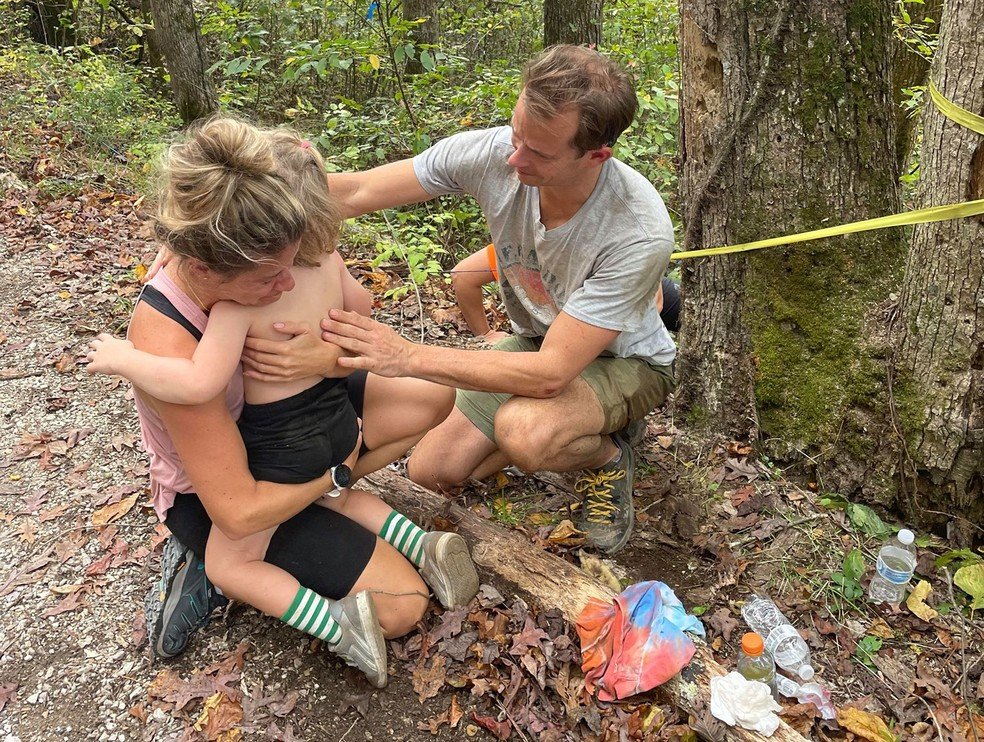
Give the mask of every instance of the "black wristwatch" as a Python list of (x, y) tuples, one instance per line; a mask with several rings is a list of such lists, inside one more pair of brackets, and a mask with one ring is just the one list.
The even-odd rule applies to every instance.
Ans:
[(352, 482), (352, 472), (349, 466), (344, 464), (340, 464), (331, 468), (332, 481), (337, 489), (341, 489), (346, 487)]

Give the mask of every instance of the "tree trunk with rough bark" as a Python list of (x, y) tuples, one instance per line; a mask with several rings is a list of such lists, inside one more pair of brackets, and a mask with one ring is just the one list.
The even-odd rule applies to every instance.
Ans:
[[(908, 514), (915, 519), (949, 526), (957, 541), (980, 540), (984, 521), (984, 220), (974, 218), (916, 226), (913, 233), (900, 300), (897, 327), (893, 410), (907, 443), (902, 452), (901, 490)], [(925, 207), (984, 198), (984, 137), (947, 120), (927, 99), (924, 113), (919, 206)], [(984, 114), (984, 0), (947, 0), (932, 77), (939, 90), (954, 103), (978, 115)]]
[(601, 44), (604, 0), (544, 0), (544, 46), (560, 44), (592, 45), (598, 48)]
[(439, 10), (437, 0), (403, 0), (402, 6), (404, 19), (411, 22), (420, 19), (426, 19), (417, 26), (410, 36), (417, 51), (416, 57), (407, 60), (405, 68), (406, 73), (411, 75), (423, 73), (425, 69), (420, 60), (421, 45), (436, 46), (440, 39)]
[(189, 124), (218, 110), (218, 104), (211, 81), (206, 71), (209, 65), (191, 0), (149, 0), (154, 20), (156, 41), (164, 57), (177, 110), (185, 124)]
[[(681, 149), (687, 249), (731, 244), (895, 213), (899, 207), (890, 65), (891, 0), (768, 0), (752, 3), (683, 0), (681, 7)], [(806, 453), (851, 490), (869, 481), (879, 436), (885, 427), (883, 369), (888, 340), (873, 341), (871, 328), (885, 325), (877, 308), (901, 276), (905, 244), (896, 229), (765, 250), (683, 262), (684, 322), (681, 335), (681, 386), (677, 400), (691, 426), (735, 437), (762, 436), (774, 454)]]

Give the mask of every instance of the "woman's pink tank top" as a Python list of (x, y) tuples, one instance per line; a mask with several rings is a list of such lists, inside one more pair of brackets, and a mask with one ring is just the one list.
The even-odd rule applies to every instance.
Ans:
[[(154, 408), (139, 390), (135, 390), (134, 397), (144, 446), (150, 457), (150, 477), (153, 506), (159, 518), (164, 521), (169, 508), (173, 505), (176, 493), (181, 492), (189, 493), (195, 490), (182, 464), (164, 424)], [(161, 271), (148, 283), (166, 297), (183, 316), (203, 333), (209, 317), (171, 280), (165, 271)], [(233, 419), (238, 419), (242, 411), (244, 400), (242, 370), (238, 367), (226, 390), (226, 402)]]

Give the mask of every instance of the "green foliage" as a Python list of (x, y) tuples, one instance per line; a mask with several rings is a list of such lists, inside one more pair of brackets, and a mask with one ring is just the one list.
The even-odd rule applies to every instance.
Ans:
[[(78, 47), (60, 54), (46, 48), (27, 43), (0, 51), (0, 81), (8, 92), (0, 103), (6, 120), (11, 122), (4, 147), (11, 159), (27, 161), (39, 155), (37, 135), (42, 131), (58, 132), (58, 147), (49, 154), (64, 159), (62, 171), (78, 170), (82, 179), (101, 175), (123, 180), (136, 188), (142, 187), (150, 162), (163, 147), (170, 133), (180, 124), (170, 105), (156, 98), (149, 90), (144, 75), (106, 55), (95, 54), (89, 47)], [(67, 184), (42, 183), (42, 187), (61, 188)]]
[(895, 9), (893, 16), (893, 31), (895, 38), (911, 52), (920, 56), (927, 60), (931, 60), (938, 43), (938, 28), (935, 20), (925, 15), (922, 10), (926, 0), (896, 0)]
[[(216, 0), (196, 7), (222, 108), (267, 125), (287, 124), (307, 134), (323, 153), (329, 171), (362, 170), (418, 153), (435, 141), (461, 130), (507, 124), (518, 93), (521, 65), (541, 48), (542, 11), (538, 4), (451, 2), (440, 5), (442, 34), (437, 46), (416, 43), (414, 33), (422, 20), (405, 17), (397, 0), (379, 0), (378, 9), (368, 14), (369, 4), (306, 0)], [(143, 54), (144, 26), (135, 10), (129, 23), (109, 0), (76, 8), (77, 36), (90, 44), (57, 55), (31, 50), (32, 60), (8, 61), (10, 67), (40, 70), (29, 106), (50, 112), (47, 121), (70, 121), (74, 139), (101, 150), (141, 177), (146, 164), (178, 125), (169, 106), (150, 93), (150, 72), (138, 72), (118, 60)], [(679, 73), (676, 36), (677, 10), (673, 0), (611, 0), (605, 10), (605, 50), (630, 71), (639, 92), (640, 116), (618, 142), (616, 155), (651, 179), (670, 205), (675, 202)], [(488, 242), (487, 226), (475, 201), (451, 196), (404, 210), (387, 225), (379, 215), (360, 220), (367, 233), (352, 236), (379, 253), (378, 261), (409, 264), (408, 284), (393, 292), (398, 297), (418, 283), (438, 277), (457, 260)], [(419, 60), (423, 73), (407, 74), (409, 60)], [(54, 110), (45, 104), (53, 96), (59, 102)]]
[(952, 550), (934, 560), (936, 568), (942, 568), (950, 565), (954, 565), (955, 570), (963, 567), (981, 563), (984, 559), (978, 554), (970, 549), (964, 548), (962, 549)]
[(844, 509), (851, 524), (867, 536), (883, 540), (897, 533), (897, 529), (885, 523), (872, 508), (866, 505), (852, 503), (840, 495), (829, 493), (820, 498), (819, 502), (822, 506), (832, 509)]
[[(251, 118), (288, 123), (306, 133), (320, 146), (330, 171), (363, 169), (418, 153), (438, 139), (464, 129), (507, 124), (518, 92), (520, 65), (538, 49), (541, 18), (534, 4), (442, 3), (440, 48), (415, 45), (412, 34), (420, 21), (404, 18), (394, 0), (382, 0), (370, 19), (367, 4), (316, 3), (311, 0), (247, 3), (220, 0), (205, 8), (201, 28), (211, 47), (221, 102)], [(671, 203), (674, 199), (678, 84), (675, 4), (663, 0), (617, 1), (606, 9), (605, 34), (608, 51), (635, 75), (640, 101), (640, 116), (619, 142), (616, 155), (646, 175)], [(392, 234), (377, 241), (382, 261), (398, 259), (398, 243), (405, 248), (414, 279), (432, 277), (448, 266), (445, 256), (457, 258), (485, 244), (488, 231), (476, 205), (468, 199), (454, 198), (407, 209), (414, 217), (393, 223)], [(405, 68), (408, 59), (420, 60), (425, 72), (407, 76)], [(377, 217), (363, 220), (383, 233), (388, 231)]]
[(871, 658), (881, 649), (883, 642), (881, 638), (871, 635), (866, 635), (858, 642), (854, 653), (857, 660), (874, 671), (878, 671)]
[(854, 548), (846, 555), (841, 570), (831, 574), (831, 579), (835, 586), (835, 591), (845, 600), (852, 603), (863, 595), (863, 590), (860, 584), (860, 579), (865, 571), (865, 563), (861, 550)]
[(383, 263), (396, 262), (407, 265), (409, 272), (408, 281), (402, 285), (388, 291), (385, 296), (400, 300), (412, 290), (413, 285), (420, 286), (429, 279), (442, 274), (442, 266), (436, 256), (446, 253), (434, 239), (439, 227), (432, 223), (422, 222), (414, 212), (396, 212), (395, 216), (399, 223), (405, 227), (397, 234), (394, 229), (390, 238), (381, 237), (375, 245), (378, 254), (373, 264), (377, 266)]

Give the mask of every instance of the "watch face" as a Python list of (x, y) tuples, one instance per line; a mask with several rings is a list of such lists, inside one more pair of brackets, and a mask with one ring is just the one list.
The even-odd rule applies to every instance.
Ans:
[(332, 469), (332, 477), (333, 481), (337, 487), (342, 488), (347, 487), (351, 480), (351, 470), (347, 465), (341, 464)]

